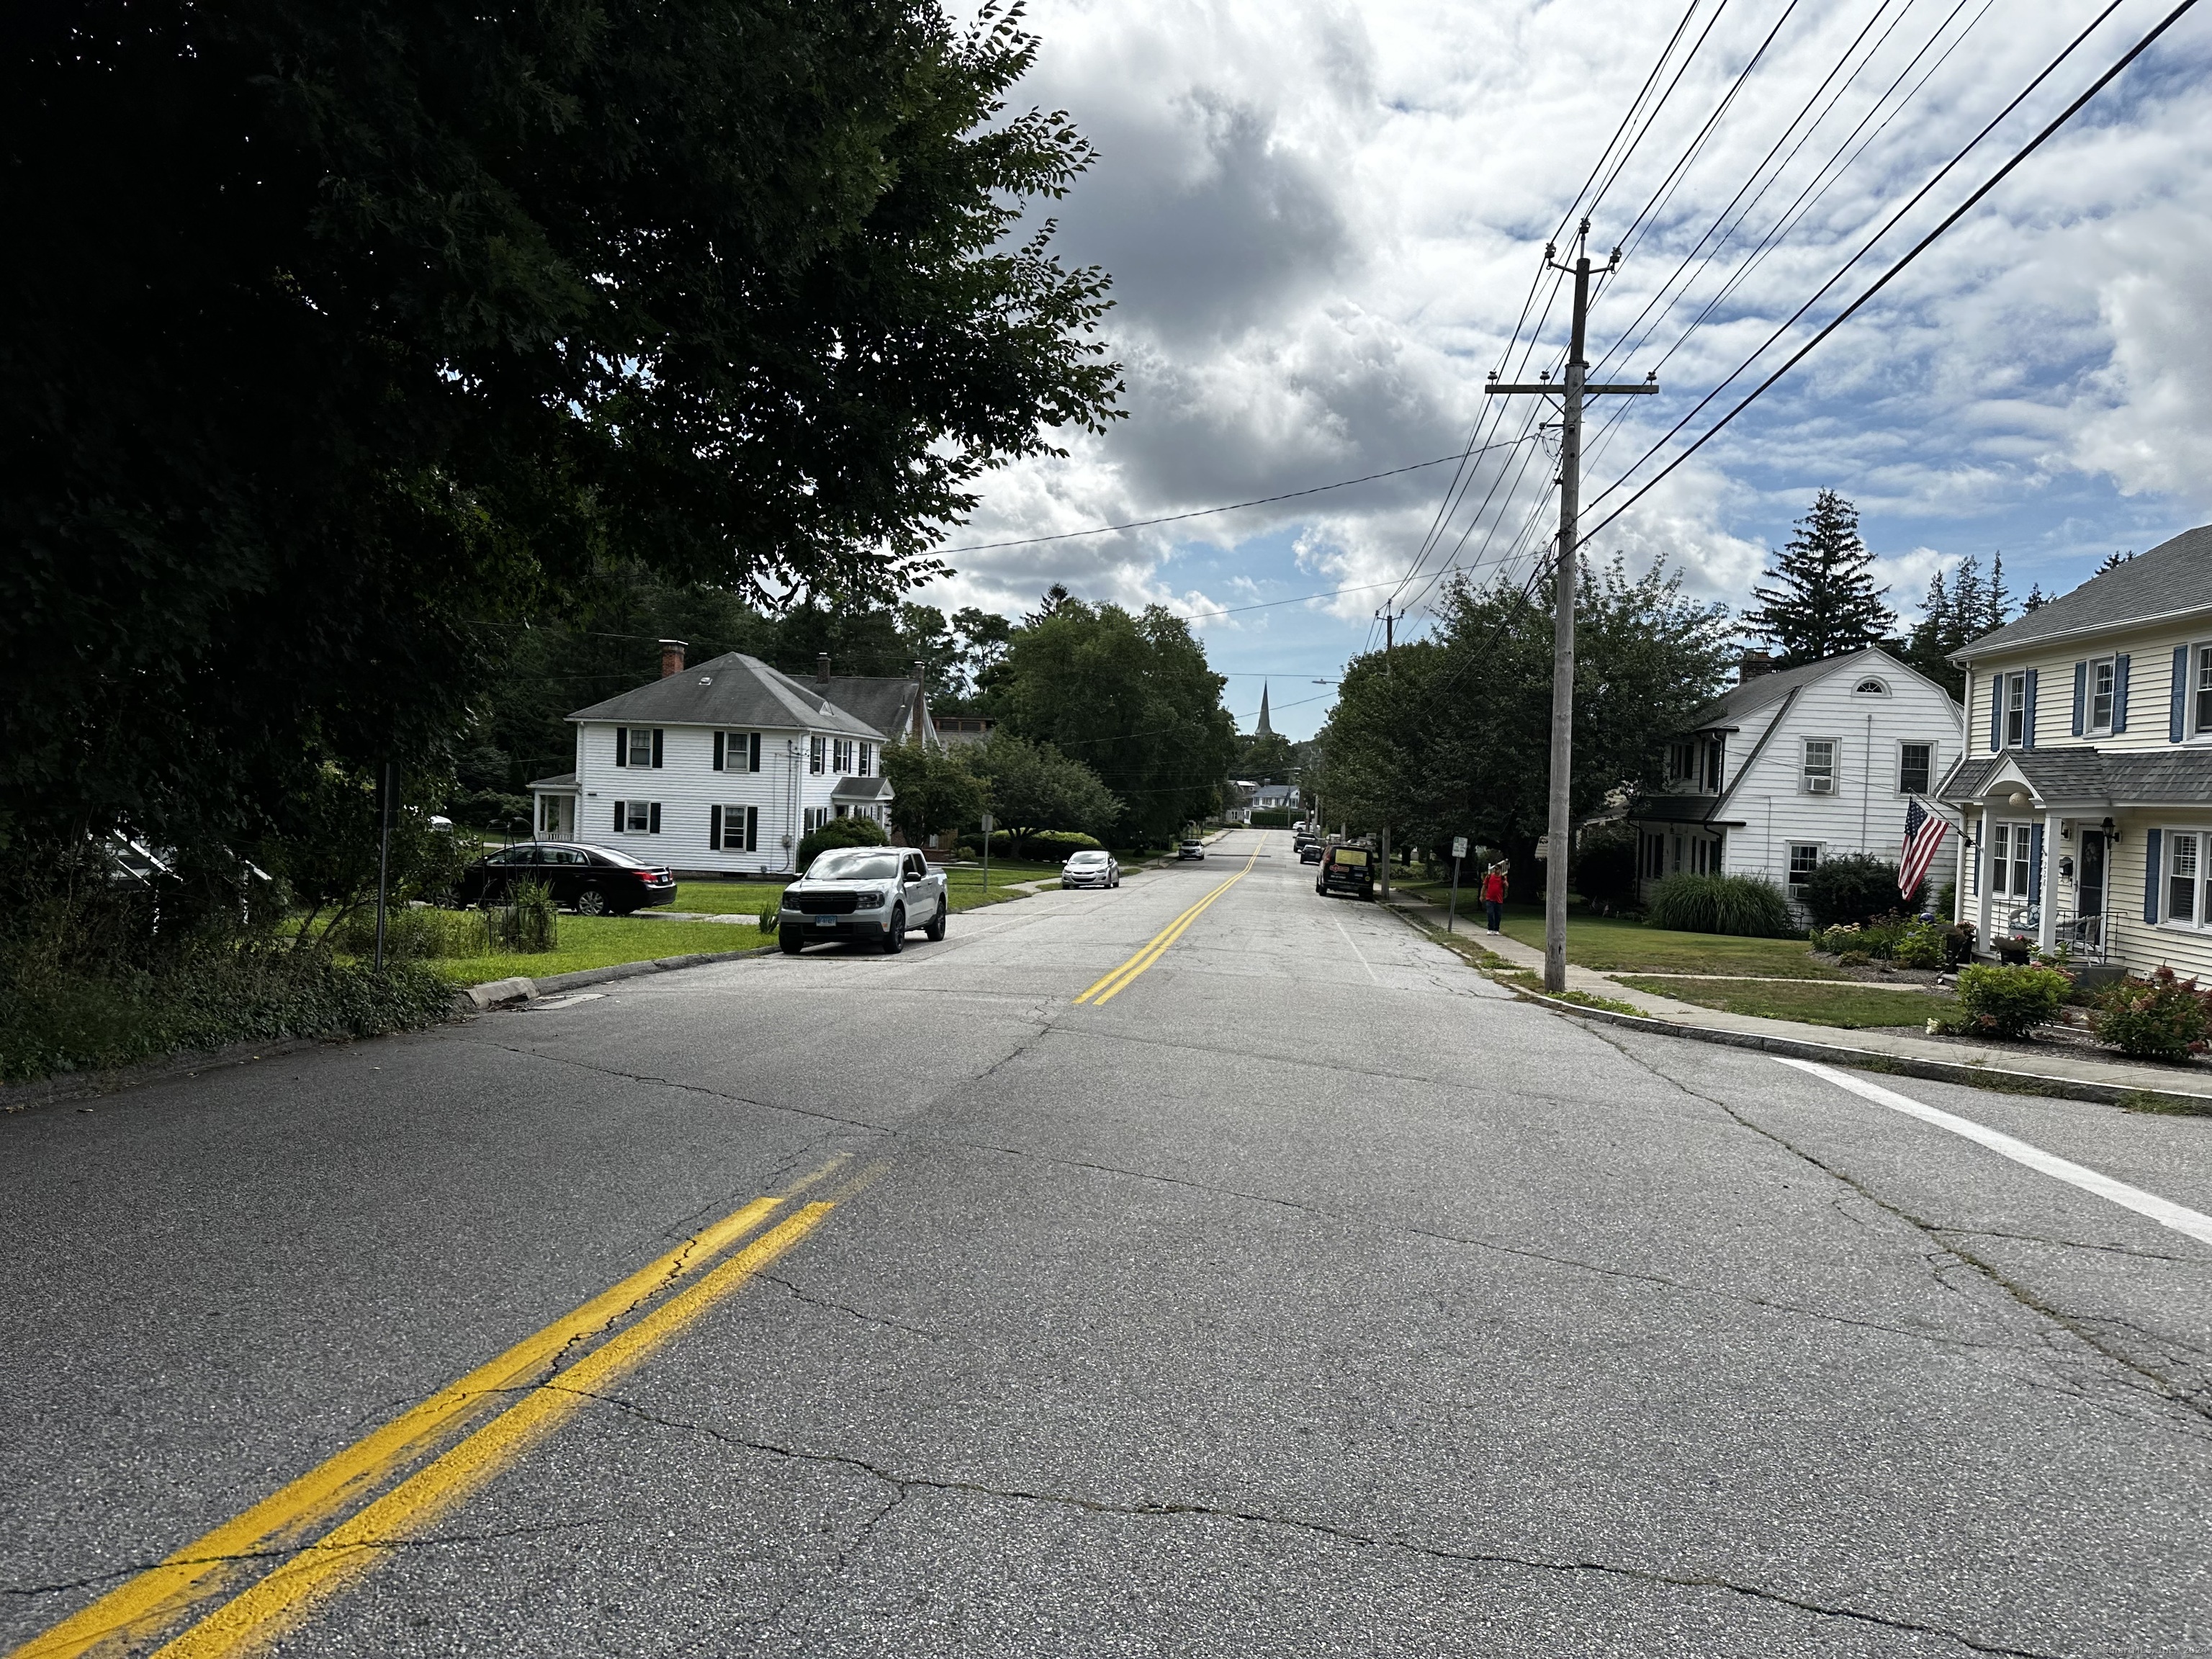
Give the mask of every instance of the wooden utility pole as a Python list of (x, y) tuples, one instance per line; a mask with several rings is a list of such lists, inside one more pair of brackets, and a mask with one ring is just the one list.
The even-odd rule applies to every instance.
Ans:
[[(1390, 830), (1387, 822), (1379, 830), (1379, 868), (1377, 873), (1380, 899), (1385, 902), (1390, 898)], [(1395, 678), (1393, 659), (1395, 621), (1400, 618), (1390, 605), (1378, 614), (1384, 625), (1386, 640), (1385, 656), (1386, 678)]]
[[(1533, 394), (1562, 397), (1563, 412), (1560, 461), (1560, 520), (1556, 556), (1553, 687), (1550, 759), (1546, 902), (1545, 987), (1553, 993), (1565, 989), (1565, 922), (1571, 823), (1575, 608), (1583, 416), (1585, 398), (1602, 394), (1656, 395), (1656, 373), (1639, 384), (1587, 385), (1586, 331), (1592, 264), (1587, 252), (1589, 222), (1584, 218), (1577, 229), (1577, 254), (1571, 266), (1558, 261), (1554, 245), (1547, 244), (1546, 264), (1573, 276), (1571, 341), (1564, 387), (1546, 380), (1534, 384), (1501, 384), (1493, 373), (1485, 388), (1486, 394)], [(1616, 270), (1621, 255), (1617, 247), (1604, 270)]]

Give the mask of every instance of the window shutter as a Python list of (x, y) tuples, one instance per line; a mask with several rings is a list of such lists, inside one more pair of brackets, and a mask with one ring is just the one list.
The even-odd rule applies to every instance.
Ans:
[(627, 767), (629, 732), (628, 728), (618, 726), (616, 731), (615, 763), (618, 767)]
[(626, 815), (626, 803), (617, 800), (613, 806), (613, 830), (620, 834), (625, 829)]
[[(663, 764), (663, 728), (653, 728), (652, 737), (652, 766), (655, 769), (660, 769)], [(2033, 678), (2031, 675), (2031, 709), (2033, 696)]]
[(762, 765), (762, 733), (756, 732), (750, 734), (748, 744), (749, 754), (748, 770), (754, 773), (760, 772)]
[(758, 809), (756, 805), (745, 808), (744, 842), (744, 850), (750, 853), (758, 851)]
[(659, 802), (651, 803), (648, 809), (648, 833), (657, 835), (661, 832), (661, 806)]
[(725, 770), (726, 733), (716, 732), (713, 738), (713, 769), (719, 771)]
[(2079, 660), (2074, 665), (2074, 684), (2071, 734), (2076, 737), (2082, 736), (2085, 727), (2085, 710), (2088, 665), (2086, 660)]
[[(2032, 668), (2027, 671), (2022, 748), (2032, 752), (2036, 748), (2039, 672)], [(656, 765), (658, 762), (658, 735), (656, 732)]]
[(1989, 737), (1989, 749), (1991, 753), (1999, 752), (2002, 747), (2003, 715), (2007, 681), (2007, 676), (2001, 674), (1991, 674), (1989, 680), (1991, 697)]
[(2143, 903), (2143, 919), (2148, 924), (2158, 921), (2159, 891), (2162, 878), (2162, 830), (2157, 828), (2150, 828), (2145, 831), (2146, 872)]
[(2029, 896), (2031, 902), (2039, 902), (2041, 896), (2045, 839), (2045, 827), (2040, 822), (2032, 825), (2030, 838)]
[(2169, 739), (2177, 743), (2182, 741), (2185, 734), (2189, 647), (2185, 644), (2173, 649), (2170, 702)]
[(710, 806), (709, 826), (709, 850), (720, 850), (723, 842), (723, 808), (719, 805)]
[(2130, 657), (2127, 653), (2116, 655), (2113, 692), (2113, 708), (2112, 731), (2116, 734), (2127, 731), (2127, 708), (2129, 689)]

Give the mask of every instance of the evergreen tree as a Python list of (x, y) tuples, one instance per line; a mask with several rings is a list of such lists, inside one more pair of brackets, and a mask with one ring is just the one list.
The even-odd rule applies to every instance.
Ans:
[(1887, 589), (1875, 586), (1870, 569), (1873, 556), (1859, 536), (1856, 507), (1835, 492), (1823, 489), (1785, 547), (1776, 555), (1775, 585), (1753, 589), (1758, 604), (1742, 619), (1750, 631), (1777, 647), (1780, 666), (1788, 667), (1820, 660), (1881, 643), (1898, 621), (1884, 601)]
[[(1933, 574), (1923, 605), (1923, 616), (1909, 632), (1902, 655), (1910, 665), (1926, 677), (1958, 692), (1963, 686), (1963, 674), (1944, 659), (1954, 645), (1955, 603), (1940, 568)], [(1961, 565), (1961, 576), (1967, 574), (1966, 565)]]
[(1982, 632), (1994, 631), (2009, 620), (2009, 600), (2003, 584), (2002, 554), (1999, 550), (1993, 556), (1992, 569), (1985, 600)]
[(2037, 611), (2048, 602), (2046, 595), (2042, 594), (2039, 582), (2032, 585), (2030, 592), (2022, 605), (2023, 614)]
[(2106, 556), (2092, 574), (2101, 575), (2118, 568), (2122, 564), (2133, 557), (2132, 550), (2124, 553), (2116, 550)]

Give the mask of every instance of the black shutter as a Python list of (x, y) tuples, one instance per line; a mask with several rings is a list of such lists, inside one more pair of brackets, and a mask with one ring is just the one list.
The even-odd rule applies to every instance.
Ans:
[(709, 836), (709, 850), (720, 850), (723, 843), (723, 809), (719, 805), (710, 806)]
[(2183, 740), (2185, 728), (2186, 695), (2190, 647), (2184, 645), (2174, 647), (2172, 660), (2169, 736), (2170, 741), (2178, 743)]
[(713, 770), (720, 771), (725, 769), (726, 734), (718, 732), (714, 734), (713, 744)]
[(762, 762), (762, 734), (757, 732), (749, 735), (749, 759), (748, 770), (756, 773), (760, 772)]
[(626, 803), (617, 801), (613, 807), (613, 830), (620, 834), (625, 829), (626, 810)]
[(655, 802), (649, 805), (648, 812), (648, 832), (656, 835), (661, 832), (661, 803)]
[(616, 747), (615, 763), (618, 766), (627, 766), (629, 731), (627, 727), (617, 727), (616, 733)]
[(2004, 711), (2008, 678), (2002, 674), (1993, 674), (1989, 680), (1991, 694), (1991, 702), (1989, 747), (1992, 753), (1998, 752), (2002, 745)]
[(663, 728), (653, 728), (652, 737), (652, 766), (657, 769), (663, 766)]
[[(2033, 668), (2027, 670), (2022, 749), (2033, 751), (2036, 748), (2039, 671)], [(656, 765), (658, 762), (657, 732), (656, 734)]]
[(745, 850), (750, 853), (758, 851), (758, 807), (750, 806), (745, 809), (746, 813), (745, 830)]

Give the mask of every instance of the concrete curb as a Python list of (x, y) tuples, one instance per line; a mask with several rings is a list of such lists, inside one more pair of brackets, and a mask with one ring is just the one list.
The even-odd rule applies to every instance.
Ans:
[(455, 1012), (466, 1015), (504, 1006), (511, 1006), (543, 996), (625, 979), (739, 960), (771, 953), (777, 946), (764, 945), (732, 951), (696, 953), (573, 971), (536, 980), (520, 977), (490, 981), (456, 992)]
[(1504, 987), (1517, 998), (1573, 1018), (1613, 1024), (1654, 1035), (1759, 1051), (1853, 1068), (1989, 1089), (2121, 1106), (2137, 1106), (2148, 1102), (2175, 1107), (2191, 1115), (2212, 1115), (2212, 1096), (2173, 1091), (2148, 1090), (2046, 1074), (1892, 1054), (1847, 1046), (1693, 1025), (1581, 1006), (1510, 985)]

